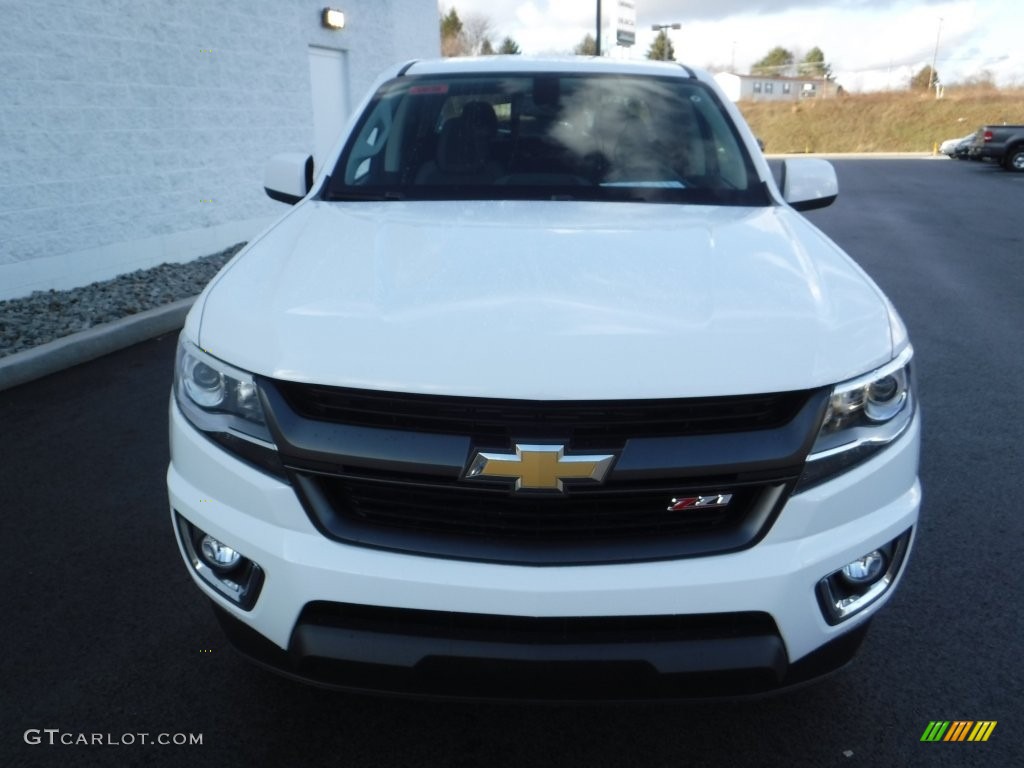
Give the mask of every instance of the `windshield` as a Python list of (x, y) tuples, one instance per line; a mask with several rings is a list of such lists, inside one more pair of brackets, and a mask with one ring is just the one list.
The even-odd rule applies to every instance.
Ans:
[(400, 77), (384, 85), (374, 97), (345, 148), (325, 190), (324, 199), (529, 199), (626, 200), (733, 205), (766, 205), (771, 202), (729, 118), (710, 89), (692, 79), (625, 76), (532, 73), (528, 75), (493, 75)]

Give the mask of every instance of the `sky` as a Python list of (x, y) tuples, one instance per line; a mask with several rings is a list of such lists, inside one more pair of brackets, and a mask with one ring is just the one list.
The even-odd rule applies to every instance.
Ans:
[[(943, 84), (954, 84), (988, 71), (999, 85), (1024, 85), (1024, 49), (1020, 34), (1024, 24), (1024, 2), (1018, 0), (834, 0), (824, 3), (807, 0), (635, 0), (637, 45), (612, 53), (630, 58), (643, 58), (655, 34), (651, 25), (681, 23), (681, 29), (670, 31), (677, 60), (698, 67), (718, 67), (748, 73), (750, 65), (778, 44), (794, 52), (798, 59), (815, 45), (822, 49), (841, 86), (855, 92), (905, 88), (913, 74), (932, 62), (938, 44), (936, 69)], [(596, 0), (440, 0), (443, 11), (454, 7), (462, 19), (478, 14), (490, 20), (495, 45), (506, 35), (513, 37), (525, 54), (568, 54), (595, 25)], [(603, 17), (614, 16), (618, 0), (603, 0)]]

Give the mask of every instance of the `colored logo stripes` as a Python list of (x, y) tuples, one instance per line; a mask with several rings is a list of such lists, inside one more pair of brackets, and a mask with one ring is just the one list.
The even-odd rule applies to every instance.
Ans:
[(974, 741), (979, 742), (988, 740), (998, 721), (930, 721), (920, 740), (929, 742), (944, 741)]

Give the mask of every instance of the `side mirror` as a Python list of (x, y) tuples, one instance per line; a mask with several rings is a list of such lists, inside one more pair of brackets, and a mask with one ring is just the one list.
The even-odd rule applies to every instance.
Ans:
[(277, 154), (269, 160), (266, 167), (264, 187), (267, 195), (274, 200), (294, 205), (306, 196), (312, 187), (313, 181), (313, 156), (300, 153)]
[(784, 200), (798, 211), (806, 211), (826, 207), (834, 202), (838, 193), (838, 184), (834, 168), (828, 161), (815, 158), (795, 158), (785, 160), (782, 165), (781, 178), (781, 189)]

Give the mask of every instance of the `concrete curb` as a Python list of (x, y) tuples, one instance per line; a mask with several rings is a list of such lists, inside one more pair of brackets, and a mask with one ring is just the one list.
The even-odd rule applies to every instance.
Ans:
[(195, 296), (115, 320), (0, 359), (0, 391), (8, 389), (127, 347), (182, 327), (185, 317), (195, 300)]

